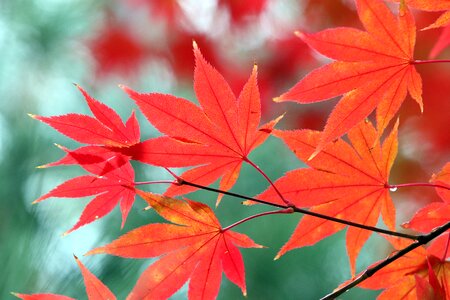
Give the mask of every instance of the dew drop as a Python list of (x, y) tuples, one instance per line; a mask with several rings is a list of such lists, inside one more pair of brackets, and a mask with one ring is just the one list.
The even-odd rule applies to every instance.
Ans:
[(100, 217), (96, 216), (95, 215), (95, 219), (98, 219)]
[(389, 190), (392, 192), (396, 192), (397, 191), (397, 187), (393, 186), (395, 187), (391, 187)]

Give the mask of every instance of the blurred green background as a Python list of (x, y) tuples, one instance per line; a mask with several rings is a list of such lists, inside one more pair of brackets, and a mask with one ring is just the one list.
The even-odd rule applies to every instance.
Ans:
[[(62, 294), (80, 299), (86, 298), (81, 275), (73, 258), (73, 253), (121, 299), (131, 290), (139, 275), (152, 261), (124, 259), (102, 255), (82, 257), (90, 249), (109, 242), (130, 229), (160, 219), (152, 213), (142, 211), (145, 203), (137, 198), (124, 229), (120, 230), (120, 215), (117, 208), (109, 215), (64, 237), (60, 235), (73, 225), (89, 199), (69, 199), (53, 198), (37, 205), (31, 205), (32, 201), (67, 179), (84, 173), (78, 167), (39, 169), (34, 167), (59, 159), (63, 153), (52, 143), (57, 143), (73, 149), (77, 144), (48, 127), (28, 117), (27, 113), (49, 116), (72, 112), (90, 114), (83, 99), (71, 83), (78, 83), (96, 98), (111, 106), (126, 118), (135, 107), (117, 86), (120, 82), (140, 91), (157, 91), (193, 99), (192, 82), (193, 64), (192, 39), (197, 41), (206, 58), (222, 72), (237, 94), (250, 72), (254, 61), (259, 64), (259, 82), (262, 95), (264, 119), (268, 120), (284, 112), (288, 112), (280, 127), (321, 129), (328, 114), (335, 102), (303, 107), (296, 105), (273, 104), (270, 99), (285, 91), (304, 74), (326, 61), (292, 35), (294, 29), (300, 28), (312, 31), (339, 25), (359, 26), (353, 3), (349, 1), (212, 1), (162, 1), (140, 0), (115, 1), (81, 0), (0, 0), (0, 266), (0, 299), (11, 299), (10, 292), (32, 293), (45, 292)], [(350, 276), (343, 232), (326, 239), (314, 246), (292, 251), (277, 261), (272, 261), (279, 248), (286, 242), (301, 216), (297, 215), (263, 217), (235, 228), (268, 248), (242, 250), (245, 260), (248, 291), (248, 299), (317, 299), (330, 292)], [(426, 156), (426, 151), (448, 150), (448, 136), (439, 136), (422, 148), (414, 143), (415, 136), (408, 138), (418, 125), (416, 110), (402, 139), (409, 148), (400, 154), (398, 170), (413, 170), (417, 180), (425, 180), (446, 159), (445, 155)], [(252, 154), (252, 158), (275, 180), (287, 171), (302, 166), (280, 141), (272, 138)], [(239, 199), (225, 197), (216, 212), (223, 226), (267, 208), (241, 206)], [(252, 196), (264, 190), (268, 184), (253, 170), (245, 166), (233, 191)], [(386, 243), (374, 236), (365, 247), (358, 261), (359, 270), (387, 254)], [(165, 172), (151, 167), (136, 164), (137, 180), (152, 180), (169, 178)], [(224, 278), (218, 299), (243, 299), (239, 289)], [(341, 299), (373, 299), (378, 292), (353, 289)], [(418, 204), (403, 204), (412, 197), (407, 193), (398, 199), (409, 215), (429, 199), (422, 195)], [(187, 197), (214, 205), (216, 195), (206, 192), (197, 192)], [(144, 139), (158, 134), (139, 114)], [(186, 285), (172, 298), (185, 299), (188, 291)], [(151, 186), (152, 191), (163, 192), (165, 187)], [(421, 51), (425, 53), (431, 46), (425, 45)], [(394, 176), (401, 178), (403, 172), (397, 171)], [(430, 33), (429, 44), (437, 33)], [(405, 120), (410, 115), (405, 108)]]

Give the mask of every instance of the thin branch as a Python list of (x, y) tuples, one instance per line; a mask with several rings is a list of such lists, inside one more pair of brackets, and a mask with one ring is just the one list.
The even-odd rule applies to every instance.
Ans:
[(269, 183), (274, 189), (279, 196), (281, 200), (289, 206), (293, 206), (292, 205), (288, 200), (287, 201), (278, 189), (273, 182), (263, 170), (258, 166), (250, 160), (248, 158), (244, 158), (244, 162), (245, 161), (249, 164), (263, 176)]
[(440, 235), (449, 229), (450, 229), (450, 221), (448, 223), (437, 228), (428, 234), (419, 236), (418, 240), (413, 243), (407, 247), (397, 252), (393, 255), (387, 258), (376, 265), (367, 269), (353, 281), (346, 285), (338, 289), (324, 297), (320, 300), (329, 300), (334, 299), (348, 290), (356, 286), (370, 277), (378, 271), (388, 265), (410, 252), (419, 247), (426, 244)]
[(450, 190), (450, 187), (448, 186), (438, 184), (417, 182), (418, 183), (411, 183), (397, 184), (391, 185), (387, 184), (386, 187), (386, 188), (393, 189), (404, 187), (432, 187), (445, 189)]
[(217, 193), (220, 193), (231, 196), (247, 200), (250, 200), (259, 203), (281, 208), (292, 208), (295, 212), (313, 216), (319, 218), (338, 223), (371, 231), (404, 238), (413, 240), (417, 240), (418, 236), (387, 230), (375, 227), (369, 226), (345, 220), (336, 218), (318, 213), (310, 211), (305, 209), (299, 208), (293, 205), (284, 205), (273, 203), (239, 194), (209, 187), (204, 186), (189, 182), (183, 180), (181, 184), (192, 186), (201, 189)]
[(412, 64), (423, 64), (440, 63), (450, 63), (450, 60), (415, 60), (410, 63)]
[(261, 213), (250, 216), (234, 223), (222, 229), (221, 231), (224, 232), (236, 226), (246, 222), (253, 219), (264, 216), (268, 215), (277, 214), (289, 214), (294, 212), (294, 210), (290, 207), (285, 209), (270, 211)]

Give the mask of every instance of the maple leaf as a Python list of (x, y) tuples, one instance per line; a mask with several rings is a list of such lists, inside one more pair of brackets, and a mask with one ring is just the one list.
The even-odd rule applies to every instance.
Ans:
[[(151, 139), (124, 150), (124, 153), (142, 162), (165, 167), (182, 167), (200, 165), (185, 172), (181, 176), (184, 180), (203, 185), (208, 185), (221, 177), (220, 190), (229, 190), (237, 180), (243, 160), (249, 162), (248, 156), (250, 152), (264, 142), (280, 118), (274, 120), (258, 128), (261, 116), (260, 98), (257, 83), (257, 67), (255, 66), (251, 75), (237, 100), (227, 82), (211, 65), (206, 62), (194, 41), (194, 51), (196, 62), (194, 77), (194, 88), (201, 108), (187, 100), (169, 95), (153, 93), (147, 94), (140, 94), (127, 87), (122, 87), (136, 103), (149, 121), (160, 131), (166, 135), (161, 138)], [(197, 189), (190, 186), (178, 186), (172, 185), (166, 192), (167, 196), (181, 195)]]
[[(450, 0), (403, 0), (407, 5), (414, 8), (426, 11), (442, 11), (446, 10), (434, 23), (430, 25), (423, 29), (423, 30), (442, 27), (450, 24)], [(395, 0), (395, 2), (399, 2), (399, 0)]]
[[(328, 145), (315, 157), (308, 162), (307, 159), (321, 141), (321, 133), (313, 130), (274, 131), (274, 135), (282, 139), (301, 161), (306, 161), (311, 168), (293, 170), (289, 172), (274, 183), (286, 200), (298, 207), (311, 207), (311, 211), (322, 214), (370, 226), (375, 226), (381, 213), (384, 222), (390, 230), (395, 230), (395, 209), (387, 188), (389, 173), (397, 152), (397, 137), (398, 121), (389, 135), (380, 146), (379, 134), (369, 121), (362, 121), (348, 133), (351, 145), (340, 139)], [(337, 223), (310, 216), (303, 216), (288, 242), (279, 251), (276, 258), (295, 248), (312, 245), (324, 238), (344, 228), (344, 224)], [(352, 275), (355, 271), (356, 259), (362, 247), (373, 232), (350, 226), (347, 232), (347, 251), (349, 256)], [(275, 189), (271, 187), (256, 198), (279, 204), (284, 204), (278, 199)]]
[[(450, 295), (450, 282), (448, 279), (450, 275), (450, 262), (438, 258), (432, 255), (429, 251), (423, 247), (419, 247), (414, 250), (404, 255), (392, 263), (386, 266), (374, 274), (369, 278), (357, 286), (370, 289), (384, 289), (377, 299), (381, 300), (396, 299), (432, 299), (436, 300), (441, 299), (447, 299)], [(389, 242), (394, 246), (395, 250), (400, 250), (406, 248), (411, 242), (395, 238), (388, 238)]]
[(313, 34), (298, 32), (298, 36), (311, 47), (329, 58), (337, 60), (310, 73), (296, 84), (292, 89), (274, 100), (278, 102), (285, 101), (295, 101), (301, 103), (311, 103), (325, 100), (339, 95), (344, 94), (328, 118), (323, 134), (312, 157), (325, 147), (325, 145), (344, 134), (365, 118), (376, 108), (377, 130), (381, 134), (398, 110), (406, 96), (407, 92), (418, 102), (422, 111), (422, 81), (413, 64), (413, 53), (416, 36), (416, 30), (413, 17), (406, 6), (401, 6), (398, 18), (379, 0), (357, 0), (358, 15), (366, 31), (345, 27), (329, 29)]
[[(82, 213), (77, 223), (69, 230), (64, 234), (68, 234), (82, 226), (101, 218), (107, 214), (120, 202), (120, 207), (122, 215), (122, 228), (125, 223), (128, 214), (134, 201), (135, 196), (134, 185), (134, 171), (130, 163), (126, 163), (105, 174), (103, 168), (100, 169), (102, 175), (97, 174), (80, 176), (69, 180), (63, 183), (44, 195), (37, 199), (32, 203), (37, 203), (52, 197), (64, 197), (73, 198), (97, 195), (86, 207)], [(98, 166), (91, 169), (91, 171), (98, 170)]]
[(429, 58), (433, 58), (440, 54), (440, 52), (450, 44), (450, 0), (405, 0), (405, 3), (409, 6), (418, 9), (426, 11), (442, 11), (447, 10), (440, 16), (439, 16), (435, 22), (424, 28), (422, 30), (434, 29), (436, 28), (445, 27), (440, 36), (438, 40), (430, 52)]
[[(79, 259), (75, 255), (75, 259), (78, 265), (83, 277), (86, 289), (86, 293), (89, 300), (115, 300), (116, 298), (112, 292), (93, 274), (83, 265)], [(15, 296), (21, 299), (26, 300), (74, 300), (74, 298), (68, 297), (63, 295), (51, 294), (27, 294), (11, 293)]]
[(95, 118), (86, 115), (74, 114), (73, 113), (65, 115), (48, 117), (33, 115), (30, 116), (49, 125), (61, 133), (81, 143), (94, 145), (98, 145), (114, 147), (128, 147), (139, 142), (140, 138), (140, 131), (138, 122), (133, 112), (125, 125), (119, 115), (109, 107), (91, 97), (87, 92), (77, 85), (77, 87), (83, 95), (89, 107)]
[(66, 152), (65, 156), (59, 160), (54, 162), (39, 166), (37, 168), (45, 168), (66, 165), (78, 165), (89, 172), (99, 176), (103, 176), (110, 172), (119, 168), (129, 162), (130, 158), (118, 152), (111, 151), (111, 148), (107, 148), (95, 146), (86, 146), (73, 150), (67, 149), (66, 147), (56, 144), (57, 147)]
[(163, 256), (146, 269), (127, 299), (166, 299), (174, 293), (190, 278), (188, 295), (190, 299), (215, 299), (219, 291), (222, 272), (246, 294), (245, 273), (243, 260), (240, 252), (237, 247), (261, 247), (245, 235), (228, 230), (223, 230), (213, 211), (205, 204), (189, 200), (184, 201), (150, 193), (139, 191), (139, 195), (145, 199), (164, 219), (176, 224), (149, 224), (130, 231), (108, 245), (90, 251), (87, 255), (103, 253), (130, 258), (149, 258)]
[[(439, 184), (443, 187), (435, 187), (436, 191), (443, 201), (444, 202), (434, 202), (422, 208), (414, 214), (413, 218), (406, 223), (402, 224), (402, 227), (415, 230), (421, 232), (429, 232), (434, 229), (447, 223), (450, 222), (450, 190), (443, 188), (446, 186), (450, 188), (450, 163), (447, 163), (439, 173), (432, 176), (430, 182), (434, 184)], [(433, 240), (428, 249), (430, 253), (436, 256), (446, 257), (450, 257), (450, 250), (449, 246), (450, 240), (450, 230)]]

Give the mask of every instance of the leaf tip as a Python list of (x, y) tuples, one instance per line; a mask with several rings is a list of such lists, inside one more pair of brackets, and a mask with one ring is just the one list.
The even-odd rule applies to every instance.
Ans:
[(405, 16), (407, 8), (405, 1), (406, 0), (400, 0), (399, 12), (399, 16), (401, 17)]
[(277, 102), (282, 102), (282, 100), (281, 96), (279, 97), (275, 97), (272, 99), (273, 101), (279, 103)]
[(38, 116), (34, 114), (28, 113), (27, 114), (28, 116), (34, 119), (38, 120)]
[(192, 40), (193, 49), (198, 51), (199, 50), (197, 42), (194, 40)]
[(123, 84), (118, 84), (118, 87), (124, 91), (124, 92), (129, 93), (131, 90), (129, 87)]
[(305, 36), (306, 35), (302, 32), (297, 30), (295, 32), (294, 30), (294, 35), (298, 37), (303, 40)]
[(91, 250), (84, 254), (84, 256), (88, 256), (92, 255), (105, 253), (104, 248), (102, 247), (98, 247), (100, 248), (96, 248)]
[(61, 235), (62, 239), (63, 238), (71, 233), (74, 229), (70, 229), (68, 230)]
[(275, 261), (278, 260), (281, 256), (280, 252), (279, 254), (276, 255), (273, 260)]
[(10, 294), (18, 298), (21, 298), (20, 294), (15, 292), (10, 292)]
[(150, 205), (146, 207), (141, 210), (146, 211), (152, 209), (152, 205), (151, 207)]
[(310, 161), (316, 157), (318, 153), (319, 154), (321, 151), (321, 149), (319, 148), (317, 148), (310, 156), (307, 161)]
[(255, 73), (257, 72), (258, 68), (258, 66), (256, 62), (255, 63), (254, 61), (253, 66), (252, 72)]

